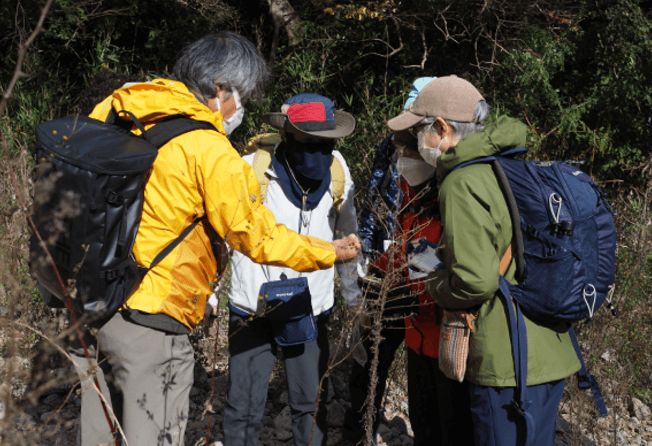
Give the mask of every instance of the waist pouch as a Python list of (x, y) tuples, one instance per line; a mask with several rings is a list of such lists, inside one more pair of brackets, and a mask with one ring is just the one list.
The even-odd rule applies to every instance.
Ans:
[(271, 323), (275, 341), (282, 346), (289, 346), (307, 343), (317, 339), (317, 327), (312, 308), (311, 296), (307, 280), (304, 276), (293, 279), (286, 279), (264, 283), (261, 287), (261, 295), (265, 308), (264, 315)]

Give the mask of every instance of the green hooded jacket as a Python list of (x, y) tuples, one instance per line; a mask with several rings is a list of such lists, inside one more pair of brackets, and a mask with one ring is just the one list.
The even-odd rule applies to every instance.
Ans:
[[(440, 203), (443, 231), (440, 245), (445, 269), (431, 273), (428, 278), (427, 288), (432, 297), (445, 309), (479, 308), (474, 330), (471, 335), (466, 379), (475, 384), (496, 387), (507, 387), (516, 385), (506, 309), (498, 294), (500, 261), (512, 238), (512, 225), (506, 203), (490, 164), (483, 163), (473, 164), (451, 172), (460, 164), (479, 157), (490, 156), (508, 148), (525, 146), (527, 126), (510, 117), (500, 117), (481, 131), (465, 138), (441, 156), (437, 164), (437, 177), (440, 184)], [(537, 385), (565, 378), (578, 371), (580, 364), (572, 345), (565, 323), (545, 323), (535, 322), (525, 317), (528, 342), (528, 368), (527, 385)], [(511, 283), (515, 283), (515, 261), (511, 263), (504, 276)]]

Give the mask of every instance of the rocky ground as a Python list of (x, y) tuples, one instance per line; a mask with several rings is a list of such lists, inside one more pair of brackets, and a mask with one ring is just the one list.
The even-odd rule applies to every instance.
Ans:
[[(11, 388), (16, 411), (12, 409), (10, 420), (4, 402), (0, 404), (0, 426), (26, 438), (38, 438), (36, 442), (15, 442), (10, 444), (37, 444), (45, 446), (74, 445), (77, 432), (81, 388), (72, 384), (56, 384), (70, 381), (74, 374), (64, 359), (53, 356), (44, 359), (42, 355), (30, 360), (18, 358), (19, 370), (45, 368), (39, 380), (50, 383), (50, 388), (35, 399), (28, 383), (16, 373)], [(652, 446), (652, 417), (649, 408), (636, 399), (606, 398), (610, 413), (609, 417), (595, 421), (590, 410), (579, 415), (566, 397), (558, 415), (556, 445), (629, 445)], [(212, 446), (221, 445), (221, 429), (227, 385), (227, 373), (226, 324), (222, 324), (217, 349), (214, 384), (212, 367), (215, 336), (207, 338), (198, 330), (191, 335), (197, 354), (194, 386), (191, 392), (190, 413), (185, 439), (185, 445), (206, 445), (206, 433), (209, 413)], [(279, 359), (272, 376), (263, 421), (259, 446), (294, 446), (283, 365)], [(391, 373), (383, 419), (379, 432), (379, 444), (390, 446), (407, 446), (413, 444), (413, 433), (410, 426), (403, 368)], [(347, 359), (334, 368), (330, 376), (329, 407), (328, 421), (329, 427), (328, 445), (352, 446), (342, 439), (341, 431), (345, 410), (350, 406), (346, 379), (351, 366), (351, 360)], [(8, 352), (4, 352), (4, 359), (0, 359), (0, 369), (7, 368)], [(332, 351), (337, 351), (338, 340), (333, 339)], [(342, 359), (343, 353), (334, 355), (334, 360)], [(8, 390), (9, 386), (3, 380), (2, 389)], [(5, 340), (7, 333), (2, 333), (0, 341)], [(214, 397), (209, 398), (212, 387)]]

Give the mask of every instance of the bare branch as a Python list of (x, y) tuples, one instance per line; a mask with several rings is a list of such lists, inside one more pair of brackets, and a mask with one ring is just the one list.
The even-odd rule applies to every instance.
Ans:
[(424, 49), (423, 57), (421, 62), (420, 65), (408, 65), (402, 67), (404, 68), (419, 68), (422, 70), (424, 70), (427, 59), (428, 49), (426, 41), (425, 33), (423, 30), (421, 34), (422, 40), (422, 42)]
[(53, 2), (53, 0), (47, 0), (35, 29), (34, 30), (26, 42), (22, 42), (19, 46), (19, 51), (18, 58), (14, 72), (14, 74), (7, 88), (4, 93), (0, 102), (0, 117), (1, 119), (8, 101), (12, 96), (13, 90), (19, 79), (27, 76), (22, 70), (23, 63), (28, 49), (36, 38), (44, 29), (43, 24)]

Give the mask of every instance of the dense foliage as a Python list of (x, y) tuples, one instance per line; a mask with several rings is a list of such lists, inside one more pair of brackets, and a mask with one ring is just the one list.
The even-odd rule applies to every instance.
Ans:
[[(285, 96), (310, 90), (332, 97), (340, 107), (352, 112), (358, 120), (358, 131), (342, 145), (361, 183), (365, 180), (364, 161), (386, 130), (384, 121), (398, 112), (413, 79), (426, 75), (460, 74), (481, 88), (496, 113), (517, 116), (530, 126), (532, 156), (543, 159), (569, 158), (587, 161), (587, 169), (600, 181), (622, 180), (636, 185), (643, 179), (636, 167), (647, 159), (652, 131), (652, 46), (650, 8), (635, 0), (555, 1), (484, 1), (418, 0), (374, 2), (334, 2), (322, 0), (288, 0), (302, 24), (293, 46), (282, 26), (274, 20), (267, 2), (220, 0), (110, 0), (57, 0), (46, 22), (47, 31), (37, 40), (24, 70), (32, 76), (19, 83), (9, 114), (28, 139), (33, 121), (74, 112), (90, 78), (103, 70), (126, 72), (143, 79), (167, 75), (181, 45), (205, 34), (226, 29), (238, 31), (253, 40), (272, 59), (275, 77), (265, 102), (251, 105), (245, 125), (233, 136), (237, 145), (259, 130), (261, 113), (277, 109)], [(18, 43), (34, 28), (41, 2), (31, 0), (7, 0), (0, 5), (0, 26), (9, 31), (0, 42), (0, 50), (5, 62), (0, 69), (0, 84), (5, 87), (11, 75)]]

